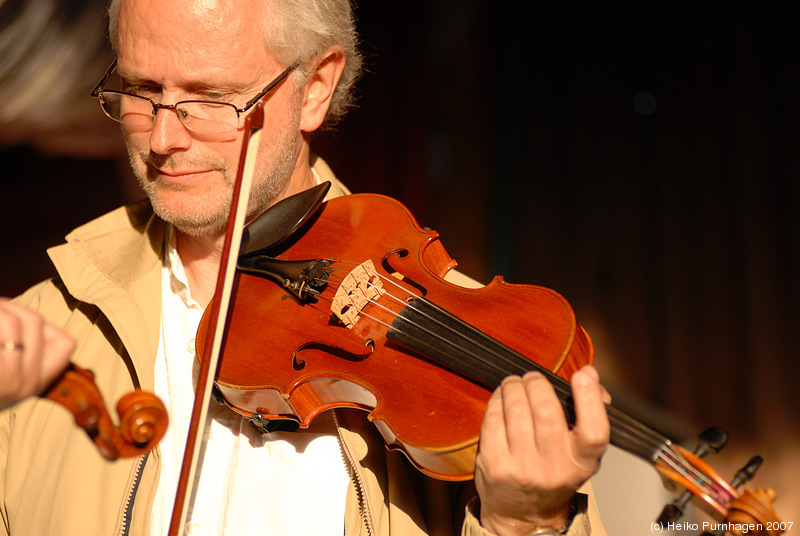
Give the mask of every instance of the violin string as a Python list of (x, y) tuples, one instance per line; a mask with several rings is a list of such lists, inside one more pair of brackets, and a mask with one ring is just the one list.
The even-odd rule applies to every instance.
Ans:
[[(647, 449), (641, 453), (649, 457), (651, 462), (665, 464), (688, 481), (707, 491), (712, 496), (719, 497), (720, 493), (718, 487), (702, 473), (697, 472), (684, 456), (676, 449), (668, 439), (623, 413), (612, 406), (608, 406), (609, 418), (616, 425), (615, 430), (617, 434), (625, 437), (630, 444), (639, 444)], [(550, 377), (555, 389), (561, 394), (563, 400), (571, 394), (568, 382), (544, 369), (545, 374)], [(371, 320), (388, 328), (392, 327), (388, 323), (363, 311), (363, 308), (357, 315)], [(434, 332), (418, 323), (405, 319), (411, 324), (425, 333), (439, 338), (439, 334)], [(372, 305), (393, 315), (399, 314), (373, 299), (367, 299)], [(404, 300), (390, 293), (385, 294), (402, 305), (414, 307)], [(416, 310), (423, 316), (435, 323), (439, 322), (422, 311)], [(443, 337), (443, 341), (453, 346), (458, 346)], [(455, 331), (448, 326), (439, 325), (446, 330)], [(542, 368), (532, 362), (537, 368)], [(503, 357), (492, 354), (496, 357)]]
[[(391, 324), (371, 315), (364, 313), (363, 309), (359, 311), (358, 316), (362, 316), (379, 324), (387, 328), (387, 329), (391, 328)], [(389, 309), (371, 298), (367, 298), (367, 301), (373, 305), (390, 313), (390, 314), (397, 315), (398, 313)], [(321, 295), (317, 298), (329, 305), (329, 311), (332, 304), (333, 304), (333, 300), (327, 297)], [(325, 282), (332, 284), (332, 286), (341, 286), (343, 281), (336, 282), (329, 279)], [(341, 271), (343, 270), (338, 270), (334, 269), (334, 271)], [(338, 261), (342, 263), (346, 261)]]
[[(620, 440), (625, 438), (630, 446), (637, 448), (642, 455), (652, 460), (653, 453), (668, 440), (650, 428), (636, 421), (612, 406), (608, 406), (609, 418), (615, 426), (615, 432)], [(506, 374), (518, 373), (520, 374), (527, 370), (536, 369), (545, 375), (553, 385), (563, 403), (567, 403), (571, 396), (571, 388), (568, 381), (532, 361), (526, 359), (524, 363), (518, 363), (509, 358), (495, 352), (481, 344), (479, 340), (470, 340), (494, 358), (503, 362), (506, 366)], [(462, 351), (466, 350), (440, 334), (413, 322), (415, 328), (423, 330), (426, 335), (433, 336), (444, 342)], [(434, 323), (438, 322), (412, 303), (407, 306)], [(459, 335), (457, 331), (449, 326), (439, 324), (446, 330)], [(482, 355), (470, 354), (475, 359), (481, 359)]]
[[(438, 324), (438, 321), (428, 315), (422, 310), (414, 309), (421, 315), (429, 320), (440, 328), (439, 330), (433, 330), (425, 326), (408, 319), (403, 319), (409, 324), (423, 333), (433, 337), (445, 344), (455, 348), (462, 352), (470, 354), (475, 359), (479, 359), (482, 357), (471, 352), (441, 334), (442, 330), (448, 331), (456, 335), (460, 334), (449, 326)], [(386, 292), (381, 295), (387, 297), (404, 306), (414, 308), (413, 302), (398, 296), (391, 292)], [(402, 285), (397, 282), (387, 278), (381, 277), (381, 281), (395, 286), (408, 294), (410, 298), (418, 299), (420, 297), (407, 289)], [(400, 313), (392, 310), (380, 303), (375, 299), (366, 297), (366, 301), (398, 318)], [(370, 315), (365, 314), (362, 309), (358, 314), (377, 321), (386, 327), (391, 329), (391, 325), (376, 319)], [(395, 327), (399, 332), (420, 343), (420, 341), (409, 333), (404, 331), (400, 328)], [(478, 343), (487, 353), (502, 358), (493, 353), (492, 350)], [(539, 367), (536, 363), (528, 362), (534, 366)], [(372, 286), (373, 282), (367, 282), (368, 286)]]
[[(718, 486), (701, 472), (696, 470), (665, 436), (609, 405), (607, 409), (618, 446), (626, 447), (655, 464), (662, 463), (690, 482), (716, 499), (721, 495)], [(405, 307), (411, 308), (440, 329), (434, 330), (404, 317), (404, 320), (423, 333), (471, 355), (478, 360), (482, 357), (471, 352), (444, 336), (442, 330), (461, 336), (454, 328), (443, 324), (415, 306), (415, 301), (398, 297), (392, 292), (386, 292), (381, 294)], [(548, 377), (563, 403), (567, 403), (572, 393), (568, 382), (530, 360), (526, 365), (539, 369)], [(516, 368), (516, 364), (482, 345), (480, 341), (472, 340), (481, 348), (494, 358), (505, 362), (506, 366)], [(389, 323), (365, 312), (363, 308), (358, 311), (357, 316), (368, 319), (389, 329), (392, 327)], [(382, 282), (395, 286), (410, 297), (420, 297), (390, 278), (380, 277)], [(376, 299), (367, 298), (368, 303), (396, 317), (401, 314), (385, 306)], [(344, 278), (337, 282), (331, 280), (332, 286), (341, 286)], [(333, 267), (332, 271), (338, 274), (346, 272)], [(375, 286), (372, 281), (367, 281), (367, 287)], [(417, 339), (406, 332), (406, 336)]]
[(628, 446), (631, 448), (641, 448), (640, 452), (648, 461), (655, 462), (658, 450), (664, 445), (669, 444), (669, 439), (665, 436), (652, 428), (640, 422), (612, 405), (608, 405), (607, 410), (611, 423), (616, 426), (612, 430), (617, 436), (616, 440), (619, 446)]
[[(621, 412), (612, 406), (608, 406), (609, 417), (614, 425), (619, 440), (625, 439), (630, 446), (646, 449), (641, 454), (652, 460), (653, 453), (668, 440), (665, 437)], [(572, 393), (569, 382), (530, 360), (526, 360), (524, 364), (520, 365), (482, 345), (479, 341), (471, 340), (489, 354), (506, 365), (506, 373), (523, 373), (518, 368), (523, 368), (527, 370), (534, 368), (540, 371), (550, 380), (562, 401), (567, 402)], [(446, 344), (468, 353), (475, 359), (483, 357), (470, 352), (441, 334), (441, 330), (435, 331), (412, 321), (404, 319), (427, 335), (432, 336)], [(390, 293), (386, 293), (392, 298), (403, 305), (411, 308), (435, 325), (439, 323), (437, 320), (415, 306), (414, 302), (409, 303)], [(449, 326), (439, 324), (438, 327), (455, 334), (460, 335), (457, 331)], [(383, 280), (394, 284), (390, 279)]]
[(696, 486), (710, 496), (714, 498), (716, 502), (721, 504), (728, 501), (723, 499), (724, 490), (721, 490), (717, 483), (695, 468), (672, 444), (667, 444), (659, 450), (656, 463), (662, 462), (688, 481)]
[[(392, 285), (406, 294), (409, 298), (411, 297), (418, 299), (423, 296), (414, 292), (402, 284), (394, 278), (387, 278), (378, 274), (378, 276), (382, 282)], [(392, 298), (401, 303), (406, 303), (406, 301), (387, 292)], [(332, 268), (333, 272), (350, 274), (350, 271), (341, 270), (337, 268)], [(361, 263), (356, 263), (352, 261), (337, 260), (333, 262), (339, 262), (349, 264), (358, 265)], [(344, 281), (344, 277), (342, 277), (339, 284)], [(371, 281), (369, 284), (372, 285)]]
[[(450, 326), (444, 325), (438, 322), (438, 320), (432, 317), (425, 312), (415, 307), (414, 300), (404, 299), (389, 292), (381, 294), (404, 306), (414, 310), (422, 316), (426, 318), (440, 329), (434, 330), (411, 320), (406, 318), (403, 319), (413, 327), (425, 334), (433, 337), (446, 345), (453, 347), (462, 352), (467, 353), (475, 359), (481, 359), (482, 356), (478, 355), (459, 345), (442, 334), (442, 330), (447, 331), (455, 335), (462, 335)], [(398, 283), (390, 279), (385, 278), (381, 278), (382, 282), (391, 284), (399, 288), (409, 294), (409, 298), (419, 299), (419, 296), (409, 291)], [(367, 298), (367, 301), (377, 307), (389, 312), (397, 317), (400, 313), (393, 311), (379, 303), (374, 298)], [(475, 343), (479, 346), (486, 352), (504, 361), (509, 365), (513, 365), (502, 356), (493, 353), (491, 349), (483, 345), (477, 341), (470, 341)], [(545, 372), (550, 372), (535, 363), (529, 362), (533, 366), (540, 369)], [(403, 334), (418, 340), (407, 332)], [(374, 285), (372, 282), (368, 282), (368, 286)]]
[[(609, 405), (607, 410), (619, 442), (625, 442), (630, 448), (634, 448), (643, 456), (654, 462), (657, 451), (669, 442), (667, 438)], [(410, 307), (439, 328), (435, 330), (406, 318), (404, 320), (423, 333), (436, 339), (469, 355), (475, 359), (480, 359), (485, 356), (478, 355), (459, 345), (442, 334), (442, 330), (458, 335), (462, 335), (453, 328), (443, 324), (415, 306), (414, 300), (409, 301), (390, 292), (385, 292), (383, 295), (406, 307)], [(526, 359), (525, 368), (539, 370), (549, 379), (562, 401), (566, 403), (572, 394), (569, 382), (534, 362)], [(503, 362), (507, 369), (513, 369), (508, 373), (519, 373), (520, 365), (484, 346), (480, 341), (470, 340), (498, 361)], [(392, 278), (380, 277), (381, 281), (392, 285), (413, 298), (421, 297), (410, 291)], [(394, 311), (380, 303), (375, 299), (367, 298), (368, 302), (394, 316), (400, 316), (398, 312)], [(391, 328), (390, 324), (366, 313), (362, 309), (358, 315), (378, 323), (387, 328)], [(349, 271), (331, 267), (331, 271), (338, 275)], [(343, 276), (338, 282), (329, 280), (332, 286), (340, 286), (344, 280)], [(344, 264), (359, 265), (355, 262), (336, 260)], [(417, 340), (406, 331), (404, 335)], [(374, 284), (369, 281), (368, 287)]]
[(686, 459), (680, 453), (677, 449), (673, 448), (669, 445), (666, 445), (658, 451), (657, 462), (663, 463), (667, 466), (675, 471), (680, 475), (690, 480), (699, 480), (691, 477), (690, 465)]
[[(629, 446), (640, 445), (645, 449), (639, 453), (655, 464), (662, 463), (709, 495), (713, 497), (719, 502), (720, 491), (716, 483), (707, 478), (703, 473), (698, 472), (672, 444), (668, 439), (611, 406), (607, 406), (607, 410), (619, 442), (624, 437)], [(547, 376), (551, 376), (551, 381), (564, 402), (571, 393), (568, 382), (546, 370)], [(392, 325), (360, 309), (358, 316), (371, 320), (389, 329)], [(390, 314), (396, 316), (400, 314), (369, 297), (367, 301), (376, 307)], [(439, 334), (413, 321), (408, 322), (427, 334), (439, 337)], [(409, 306), (408, 302), (387, 291), (386, 296), (405, 306)], [(435, 323), (439, 322), (422, 311), (417, 311), (422, 315)], [(444, 329), (454, 331), (448, 326), (441, 325)], [(342, 284), (339, 282), (332, 282), (334, 286)], [(449, 344), (456, 346), (448, 340), (444, 339)], [(368, 286), (373, 284), (368, 281)], [(332, 303), (332, 300), (324, 300)]]

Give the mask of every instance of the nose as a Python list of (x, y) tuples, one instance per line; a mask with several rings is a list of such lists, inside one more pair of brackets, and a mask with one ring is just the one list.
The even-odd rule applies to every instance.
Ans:
[(157, 154), (169, 154), (172, 152), (184, 150), (188, 149), (191, 144), (192, 139), (186, 128), (178, 117), (177, 112), (173, 109), (167, 109), (161, 108), (157, 110), (150, 135), (150, 149)]

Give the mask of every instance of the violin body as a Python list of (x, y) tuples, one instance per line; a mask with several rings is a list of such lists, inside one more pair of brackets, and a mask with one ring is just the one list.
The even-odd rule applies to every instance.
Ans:
[[(262, 419), (293, 419), (306, 428), (319, 413), (338, 406), (366, 410), (390, 447), (401, 449), (422, 472), (441, 479), (462, 480), (472, 477), (480, 428), (489, 396), (502, 377), (541, 366), (566, 379), (577, 369), (593, 360), (593, 348), (587, 335), (577, 323), (570, 305), (554, 291), (537, 286), (509, 284), (498, 277), (483, 289), (465, 289), (443, 279), (456, 264), (445, 251), (435, 232), (421, 229), (406, 208), (393, 199), (379, 195), (356, 194), (327, 201), (304, 226), (268, 254), (272, 258), (289, 261), (324, 259), (330, 260), (330, 276), (318, 296), (301, 300), (277, 281), (241, 272), (237, 275), (219, 369), (215, 384), (228, 404), (241, 414)], [(367, 286), (382, 284), (384, 293), (372, 298), (346, 323), (331, 310), (347, 273), (368, 259), (375, 270)], [(454, 353), (491, 364), (497, 354), (492, 345), (511, 350), (516, 369), (502, 363), (498, 370), (469, 369), (456, 372), (424, 349), (437, 347), (439, 337), (452, 338), (452, 323), (457, 324), (456, 343), (467, 350), (439, 349), (443, 359)], [(432, 319), (425, 312), (405, 320), (405, 328), (397, 326), (410, 302), (430, 303), (436, 318)], [(205, 318), (196, 341), (204, 341)], [(452, 320), (447, 312), (458, 311)], [(480, 334), (475, 340), (470, 330)]]

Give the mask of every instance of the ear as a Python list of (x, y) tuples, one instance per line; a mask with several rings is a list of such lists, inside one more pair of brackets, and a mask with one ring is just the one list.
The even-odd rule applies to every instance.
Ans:
[(321, 60), (313, 68), (305, 90), (305, 97), (301, 111), (300, 124), (300, 129), (305, 132), (311, 132), (319, 128), (323, 122), (330, 105), (334, 91), (338, 83), (346, 63), (346, 55), (340, 47), (331, 47), (320, 56)]

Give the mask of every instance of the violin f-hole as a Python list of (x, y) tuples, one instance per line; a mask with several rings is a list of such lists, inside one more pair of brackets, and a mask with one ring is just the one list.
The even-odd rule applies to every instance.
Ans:
[(402, 275), (402, 281), (417, 290), (420, 294), (420, 296), (425, 296), (427, 293), (427, 288), (403, 273), (403, 272), (397, 269), (391, 264), (390, 259), (391, 256), (395, 256), (399, 258), (405, 258), (410, 252), (406, 249), (396, 249), (390, 251), (385, 254), (382, 260), (382, 266), (387, 273), (391, 275), (398, 274)]
[(374, 343), (371, 339), (366, 341), (365, 345), (369, 348), (365, 354), (357, 354), (336, 346), (321, 342), (313, 341), (302, 345), (295, 350), (292, 355), (292, 366), (294, 370), (301, 371), (306, 365), (306, 361), (298, 358), (299, 353), (305, 350), (316, 350), (324, 352), (334, 357), (352, 362), (361, 362), (368, 358), (372, 353), (374, 349)]

